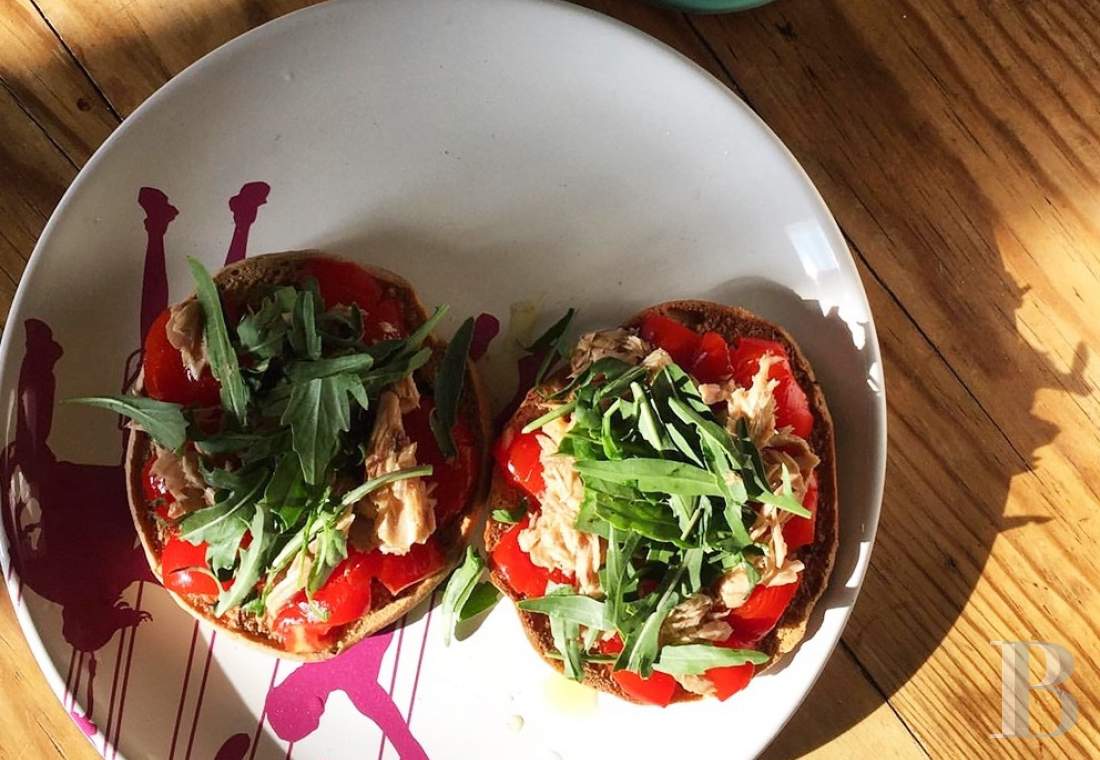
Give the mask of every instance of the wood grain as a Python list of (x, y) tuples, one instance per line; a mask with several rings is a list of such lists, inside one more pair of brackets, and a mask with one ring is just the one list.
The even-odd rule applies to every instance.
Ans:
[[(683, 52), (745, 97), (802, 161), (852, 244), (878, 325), (888, 387), (890, 442), (886, 501), (870, 572), (843, 644), (809, 698), (767, 757), (903, 757), (1100, 756), (1100, 684), (1095, 609), (1100, 608), (1100, 537), (1095, 516), (1100, 486), (1100, 407), (1096, 303), (1100, 302), (1100, 86), (1100, 37), (1094, 31), (1100, 15), (1085, 2), (995, 3), (972, 0), (783, 0), (760, 10), (731, 16), (687, 17), (626, 0), (593, 0), (588, 4), (640, 28)], [(0, 134), (0, 166), (19, 180), (0, 187), (0, 300), (17, 278), (35, 237), (77, 166), (114, 127), (114, 114), (127, 115), (169, 77), (213, 47), (262, 22), (307, 3), (275, 0), (199, 0), (177, 5), (141, 0), (0, 0)], [(1039, 639), (1063, 643), (1077, 658), (1069, 687), (1081, 707), (1078, 726), (1057, 739), (994, 741), (1000, 714), (1000, 656), (993, 639)], [(6, 610), (0, 611), (1, 679), (21, 678), (26, 695), (0, 714), (1, 746), (20, 748), (11, 757), (95, 756), (47, 691)], [(1050, 729), (1058, 720), (1058, 704), (1050, 695), (1033, 695), (1033, 729)]]

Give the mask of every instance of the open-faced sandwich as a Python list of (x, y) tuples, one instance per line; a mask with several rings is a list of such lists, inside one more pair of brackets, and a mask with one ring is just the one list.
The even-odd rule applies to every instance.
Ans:
[(785, 331), (741, 309), (698, 301), (677, 301), (650, 308), (619, 328), (583, 335), (564, 368), (532, 390), (504, 430), (495, 450), (498, 463), (490, 497), (493, 511), (485, 532), (491, 580), (515, 602), (529, 639), (541, 656), (569, 677), (635, 702), (663, 705), (708, 696), (723, 700), (745, 687), (753, 676), (792, 650), (803, 635), (811, 609), (826, 586), (837, 542), (837, 509), (832, 422), (807, 360)]
[(261, 255), (225, 268), (212, 277), (192, 259), (197, 294), (161, 313), (146, 336), (142, 372), (130, 395), (83, 399), (131, 417), (133, 430), (126, 455), (128, 493), (133, 517), (153, 571), (183, 609), (259, 646), (302, 659), (330, 657), (396, 619), (425, 597), (457, 562), (479, 521), (488, 426), (478, 382), (467, 356), (474, 324), (469, 319), (446, 348), (431, 335), (443, 309), (428, 317), (409, 284), (393, 274), (315, 253)]

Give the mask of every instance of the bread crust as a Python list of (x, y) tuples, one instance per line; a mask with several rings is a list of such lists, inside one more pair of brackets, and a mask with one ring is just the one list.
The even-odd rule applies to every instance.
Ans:
[[(780, 342), (788, 352), (794, 377), (807, 396), (814, 420), (813, 430), (809, 443), (820, 460), (816, 473), (819, 488), (814, 542), (791, 555), (805, 564), (799, 589), (777, 625), (756, 648), (769, 655), (769, 661), (758, 668), (759, 672), (775, 666), (784, 656), (794, 650), (805, 635), (813, 607), (826, 589), (836, 553), (838, 538), (838, 512), (834, 428), (823, 393), (803, 352), (786, 330), (744, 309), (700, 300), (680, 300), (666, 302), (646, 309), (622, 324), (625, 328), (638, 327), (646, 316), (655, 315), (669, 317), (699, 332), (715, 331), (729, 342), (744, 336)], [(561, 661), (548, 656), (555, 650), (546, 615), (521, 611), (516, 610), (529, 641), (543, 659), (558, 671), (564, 670)], [(583, 683), (631, 702), (639, 702), (621, 689), (612, 678), (610, 665), (585, 663)], [(494, 508), (515, 509), (523, 497), (522, 491), (509, 484), (494, 467), (488, 501)], [(544, 412), (533, 388), (505, 428), (521, 428)], [(510, 526), (488, 519), (484, 534), (486, 551), (490, 553)], [(515, 603), (520, 599), (495, 569), (490, 569), (490, 576), (493, 583)], [(695, 701), (701, 696), (679, 689), (673, 701)]]
[[(473, 494), (460, 517), (437, 530), (446, 553), (446, 566), (345, 627), (339, 638), (326, 651), (301, 653), (286, 651), (269, 635), (243, 627), (238, 619), (222, 620), (212, 616), (213, 603), (202, 597), (168, 592), (175, 602), (192, 616), (209, 623), (225, 634), (280, 657), (303, 661), (316, 661), (328, 659), (399, 619), (431, 594), (457, 564), (485, 514), (487, 454), (491, 439), (490, 416), (484, 387), (472, 361), (467, 361), (466, 389), (459, 410), (475, 434), (477, 453), (477, 478)], [(340, 257), (314, 250), (304, 250), (267, 254), (248, 258), (224, 268), (213, 276), (220, 292), (229, 294), (238, 303), (254, 304), (273, 286), (299, 282), (306, 260), (317, 257), (341, 261)], [(155, 520), (143, 494), (142, 471), (153, 450), (151, 438), (141, 430), (133, 430), (129, 437), (125, 459), (125, 474), (131, 515), (151, 568), (158, 580), (162, 580), (160, 556), (162, 550)], [(392, 292), (404, 306), (407, 323), (420, 324), (427, 320), (427, 314), (409, 282), (388, 270), (355, 263)], [(433, 378), (445, 345), (430, 335), (426, 343), (433, 349), (433, 358), (419, 371)], [(142, 389), (143, 378), (139, 375), (132, 390), (139, 393)], [(185, 302), (195, 298), (193, 293)]]

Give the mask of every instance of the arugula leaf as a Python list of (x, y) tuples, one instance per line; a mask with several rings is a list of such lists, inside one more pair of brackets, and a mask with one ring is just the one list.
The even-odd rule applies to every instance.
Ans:
[(262, 359), (270, 358), (279, 355), (282, 351), (288, 330), (287, 323), (282, 319), (283, 311), (277, 298), (273, 297), (264, 300), (257, 311), (245, 315), (238, 324), (236, 330), (239, 342), (244, 350)]
[(266, 477), (260, 478), (246, 491), (231, 493), (226, 499), (211, 506), (194, 511), (183, 518), (179, 525), (181, 539), (197, 545), (204, 542), (217, 541), (220, 533), (235, 516), (247, 511), (248, 515), (245, 520), (252, 519), (249, 509), (255, 502), (255, 498), (266, 481)]
[(279, 520), (284, 529), (288, 530), (297, 525), (309, 503), (309, 494), (305, 484), (299, 460), (293, 452), (288, 452), (279, 456), (273, 472), (265, 490), (261, 503), (267, 506)]
[(573, 411), (576, 406), (576, 402), (569, 402), (571, 403), (562, 404), (553, 408), (549, 411), (526, 425), (521, 431), (524, 434), (540, 429), (549, 422), (569, 414)]
[(442, 601), (444, 620), (444, 645), (449, 645), (454, 632), (456, 620), (469, 600), (485, 567), (485, 561), (472, 546), (468, 546), (463, 563), (452, 574), (446, 585)]
[(668, 614), (679, 601), (679, 595), (675, 590), (684, 572), (682, 564), (668, 575), (662, 584), (656, 604), (642, 624), (628, 635), (614, 669), (627, 669), (646, 677), (651, 674), (653, 665), (658, 653), (660, 628)]
[(221, 454), (243, 452), (242, 460), (255, 461), (273, 456), (287, 447), (286, 431), (280, 429), (269, 433), (238, 433), (229, 431), (196, 440), (195, 444), (200, 453), (207, 456)]
[(307, 361), (301, 361), (295, 362), (288, 367), (286, 373), (290, 380), (295, 383), (342, 374), (351, 374), (355, 375), (371, 369), (375, 362), (374, 357), (366, 353), (357, 353), (337, 357)]
[(421, 466), (387, 473), (366, 481), (362, 484), (344, 495), (341, 500), (342, 506), (352, 506), (368, 494), (382, 487), (401, 480), (418, 477), (430, 477), (434, 469), (429, 465)]
[(221, 401), (226, 411), (241, 424), (246, 423), (248, 412), (249, 392), (242, 377), (237, 356), (230, 341), (217, 289), (210, 275), (200, 261), (192, 257), (187, 258), (195, 282), (197, 298), (204, 314), (204, 340), (212, 373), (221, 385)]
[(418, 350), (448, 311), (450, 307), (443, 305), (436, 308), (431, 317), (411, 333), (403, 343), (408, 346), (408, 351), (412, 352)]
[(630, 569), (630, 563), (641, 539), (641, 535), (637, 533), (622, 531), (611, 525), (607, 538), (606, 571), (600, 581), (604, 590), (606, 599), (606, 615), (611, 627), (618, 628), (623, 615), (622, 608), (625, 581), (627, 573)]
[(604, 603), (590, 597), (571, 593), (559, 593), (519, 601), (516, 606), (522, 610), (556, 616), (564, 620), (600, 630), (611, 630), (612, 626)]
[(779, 493), (772, 493), (765, 490), (755, 496), (757, 500), (801, 517), (809, 518), (813, 514), (796, 500), (793, 495), (790, 473), (785, 463), (781, 465), (782, 470), (782, 485)]
[(241, 552), (241, 560), (232, 585), (229, 590), (221, 593), (214, 611), (214, 616), (219, 617), (231, 609), (240, 605), (253, 590), (259, 580), (263, 570), (262, 561), (269, 545), (268, 516), (267, 510), (262, 506), (257, 506), (249, 529), (252, 539), (250, 546)]
[(565, 676), (573, 680), (582, 681), (584, 676), (583, 667), (583, 657), (578, 639), (579, 635), (579, 623), (567, 620), (556, 614), (551, 614), (549, 618), (551, 634), (556, 648), (562, 656)]
[(185, 442), (188, 424), (180, 405), (141, 396), (121, 395), (100, 396), (69, 399), (62, 403), (78, 403), (107, 409), (130, 418), (136, 423), (159, 445), (172, 451), (179, 451)]
[(642, 491), (686, 495), (705, 495), (722, 496), (723, 492), (714, 474), (704, 469), (690, 464), (667, 460), (638, 457), (619, 461), (576, 461), (576, 468), (580, 475), (593, 477), (613, 483), (634, 484)]
[(296, 383), (292, 386), (290, 399), (281, 419), (282, 424), (290, 426), (294, 449), (299, 457), (304, 478), (308, 484), (315, 485), (321, 482), (332, 459), (338, 449), (340, 433), (347, 432), (350, 426), (350, 411), (347, 382), (337, 375)]
[(435, 406), (430, 415), (430, 427), (444, 457), (449, 459), (455, 456), (456, 451), (452, 435), (452, 430), (455, 424), (466, 374), (466, 362), (472, 340), (475, 320), (471, 317), (462, 324), (448, 345), (439, 366), (435, 383)]
[(557, 362), (559, 357), (564, 357), (565, 353), (561, 345), (561, 341), (576, 312), (574, 308), (569, 308), (566, 313), (533, 343), (524, 349), (531, 354), (545, 352), (545, 356), (536, 374), (533, 385), (536, 387), (542, 384), (547, 375)]
[(316, 360), (320, 359), (322, 347), (322, 340), (316, 324), (317, 308), (317, 301), (311, 291), (306, 290), (297, 292), (297, 298), (291, 316), (291, 329), (288, 335), (291, 346), (298, 355), (311, 360)]
[(750, 663), (758, 665), (768, 662), (769, 656), (762, 652), (745, 649), (736, 649), (704, 644), (687, 644), (683, 645), (665, 645), (660, 652), (660, 659), (653, 665), (653, 669), (674, 676), (699, 675), (712, 668), (734, 666)]
[(511, 511), (501, 508), (492, 510), (491, 517), (494, 521), (507, 524), (515, 524), (520, 522), (527, 515), (528, 507), (525, 500)]
[(482, 581), (476, 585), (458, 615), (458, 622), (463, 622), (483, 613), (495, 605), (501, 597), (500, 591), (491, 583)]

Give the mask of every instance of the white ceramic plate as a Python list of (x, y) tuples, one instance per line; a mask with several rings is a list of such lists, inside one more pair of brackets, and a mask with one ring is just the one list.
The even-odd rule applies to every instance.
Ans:
[[(336, 2), (302, 11), (253, 31), (203, 59), (156, 94), (108, 140), (71, 186), (40, 240), (21, 285), (0, 347), (8, 445), (4, 452), (4, 573), (24, 630), (51, 686), (100, 751), (111, 758), (440, 758), (749, 756), (763, 748), (795, 710), (836, 643), (864, 575), (880, 504), (885, 450), (884, 398), (873, 322), (853, 263), (827, 208), (782, 144), (734, 95), (681, 56), (628, 27), (567, 4), (510, 0), (394, 0), (370, 3)], [(826, 391), (838, 432), (842, 532), (836, 571), (806, 640), (786, 665), (731, 700), (649, 710), (564, 686), (528, 647), (509, 604), (498, 607), (474, 636), (444, 649), (437, 619), (425, 606), (393, 634), (373, 638), (329, 664), (296, 668), (216, 636), (181, 613), (148, 577), (126, 515), (120, 467), (121, 433), (101, 411), (56, 404), (62, 398), (120, 390), (139, 338), (141, 309), (152, 313), (191, 289), (184, 256), (197, 256), (213, 268), (246, 245), (252, 253), (314, 246), (394, 269), (412, 279), (428, 303), (449, 302), (454, 316), (490, 311), (506, 325), (484, 367), (498, 404), (512, 393), (520, 316), (536, 309), (541, 326), (575, 304), (582, 328), (611, 325), (650, 302), (692, 296), (745, 305), (788, 327), (807, 350)], [(165, 198), (180, 213), (166, 227)], [(267, 193), (253, 224), (248, 211)]]

